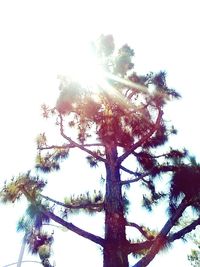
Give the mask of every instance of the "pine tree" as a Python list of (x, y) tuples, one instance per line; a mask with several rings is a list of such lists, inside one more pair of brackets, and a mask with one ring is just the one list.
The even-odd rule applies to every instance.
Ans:
[(192, 248), (191, 253), (192, 254), (188, 255), (188, 259), (193, 267), (198, 267), (200, 264), (200, 247), (199, 245), (197, 249), (193, 249)]
[[(37, 139), (38, 153), (35, 168), (41, 173), (38, 177), (29, 172), (16, 177), (3, 188), (0, 199), (5, 202), (14, 202), (24, 195), (29, 203), (25, 217), (19, 223), (18, 229), (26, 229), (27, 233), (27, 242), (32, 253), (38, 253), (44, 266), (51, 266), (49, 262), (53, 237), (42, 230), (43, 224), (47, 224), (53, 221), (81, 236), (99, 245), (103, 251), (103, 267), (129, 267), (128, 255), (132, 254), (140, 259), (133, 267), (147, 266), (159, 252), (172, 242), (183, 237), (194, 229), (200, 224), (200, 167), (185, 149), (172, 148), (167, 146), (168, 138), (178, 131), (164, 119), (165, 106), (171, 100), (181, 98), (177, 92), (167, 86), (166, 75), (164, 71), (142, 75), (136, 73), (133, 62), (134, 50), (126, 44), (119, 49), (115, 48), (113, 37), (109, 35), (102, 35), (97, 42), (93, 44), (93, 49), (97, 56), (103, 79), (99, 80), (93, 89), (93, 84), (83, 84), (65, 77), (60, 77), (60, 91), (55, 107), (42, 106), (44, 118), (54, 117), (60, 134), (64, 141), (56, 144), (49, 144), (47, 134), (42, 132)], [(100, 166), (105, 169), (105, 183), (102, 187), (102, 191), (88, 192), (77, 195), (68, 196), (61, 202), (43, 194), (43, 189), (47, 186), (47, 182), (42, 179), (42, 173), (50, 173), (59, 170), (61, 161), (66, 160), (72, 149), (78, 149), (86, 154), (86, 158), (91, 168)], [(128, 212), (132, 209), (126, 191), (139, 185), (143, 185), (142, 202), (141, 206), (152, 212), (148, 216), (153, 216), (153, 210), (155, 206), (163, 202), (168, 203), (168, 218), (164, 226), (159, 232), (147, 226), (128, 221)], [(68, 221), (68, 216), (78, 211), (83, 211), (91, 213), (103, 212), (105, 232), (103, 237), (95, 235), (78, 227)], [(194, 220), (184, 227), (179, 226), (179, 222), (188, 207), (193, 208), (198, 216)], [(126, 233), (127, 227), (133, 227), (141, 236), (140, 238), (128, 237)], [(169, 182), (169, 186), (161, 191), (157, 188), (158, 178), (162, 179), (163, 183)], [(70, 136), (69, 129), (73, 131), (75, 137)], [(175, 225), (178, 230), (173, 231)], [(52, 205), (61, 209), (52, 208)], [(133, 168), (129, 168), (131, 162)], [(27, 230), (27, 221), (29, 226)]]

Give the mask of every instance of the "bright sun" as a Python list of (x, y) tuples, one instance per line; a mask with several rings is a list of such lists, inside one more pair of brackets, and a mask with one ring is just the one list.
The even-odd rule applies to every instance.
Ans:
[(88, 41), (85, 45), (81, 44), (78, 48), (73, 46), (68, 47), (68, 49), (65, 54), (64, 61), (62, 56), (62, 61), (60, 65), (62, 68), (59, 74), (63, 75), (73, 81), (80, 83), (83, 90), (87, 90), (93, 93), (93, 97), (98, 98), (99, 93), (105, 92), (105, 91), (111, 95), (116, 98), (121, 102), (125, 102), (124, 101), (122, 94), (113, 86), (108, 82), (108, 78), (119, 82), (129, 86), (134, 84), (122, 78), (120, 78), (108, 72), (103, 68), (103, 64), (101, 60), (95, 53)]
[[(90, 46), (88, 45), (87, 49), (83, 46), (78, 49), (79, 50), (73, 48), (68, 50), (66, 54), (66, 62), (62, 62), (62, 67), (61, 74), (64, 75), (70, 79), (74, 81), (80, 82), (80, 83), (83, 87), (84, 88), (90, 90), (94, 92), (98, 91), (101, 86), (105, 83), (105, 78), (106, 74), (101, 65), (100, 60), (95, 54), (92, 50)], [(71, 53), (68, 52), (70, 51)]]

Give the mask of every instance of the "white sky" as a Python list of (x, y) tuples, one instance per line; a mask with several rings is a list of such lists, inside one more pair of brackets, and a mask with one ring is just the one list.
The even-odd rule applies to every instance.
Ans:
[[(199, 121), (199, 76), (200, 48), (199, 29), (200, 21), (198, 0), (180, 0), (164, 1), (152, 0), (86, 1), (35, 1), (14, 1), (0, 1), (0, 121), (1, 125), (0, 142), (1, 151), (0, 158), (1, 165), (0, 174), (0, 185), (8, 178), (32, 167), (36, 151), (34, 147), (35, 138), (38, 133), (45, 130), (47, 126), (40, 116), (40, 105), (44, 102), (54, 104), (58, 83), (56, 79), (57, 75), (68, 69), (72, 58), (75, 62), (82, 47), (86, 45), (86, 41), (95, 39), (102, 33), (109, 33), (113, 34), (118, 43), (129, 43), (135, 50), (135, 63), (136, 71), (142, 72), (164, 70), (168, 71), (168, 83), (182, 94), (183, 99), (170, 105), (166, 117), (172, 120), (179, 131), (178, 136), (171, 141), (178, 146), (189, 148), (200, 160), (199, 145), (198, 141), (200, 132)], [(79, 238), (78, 244), (84, 248), (81, 252), (76, 253), (78, 247), (75, 235), (70, 238), (64, 239), (62, 247), (55, 244), (54, 250), (57, 267), (61, 267), (68, 261), (70, 266), (101, 266), (99, 262), (99, 253), (92, 244)], [(21, 211), (17, 206), (6, 207), (0, 206), (2, 217), (0, 224), (0, 234), (1, 238), (0, 247), (0, 266), (16, 261), (19, 253), (21, 236), (15, 234), (15, 222)], [(177, 246), (176, 251), (172, 250), (165, 258), (174, 267), (174, 256), (177, 266), (185, 267), (190, 265), (185, 261), (186, 257), (182, 252), (184, 248)], [(148, 266), (163, 266), (164, 254)], [(58, 239), (71, 234), (62, 232), (57, 234)], [(73, 190), (77, 182), (68, 185), (68, 190)], [(77, 170), (77, 177), (82, 170), (80, 161)], [(91, 223), (96, 226), (100, 220)], [(36, 266), (32, 264), (24, 264), (23, 266)], [(85, 177), (90, 174), (84, 170)], [(59, 174), (55, 174), (55, 178), (59, 179)], [(94, 187), (95, 182), (90, 181)], [(25, 258), (30, 259), (30, 255)]]

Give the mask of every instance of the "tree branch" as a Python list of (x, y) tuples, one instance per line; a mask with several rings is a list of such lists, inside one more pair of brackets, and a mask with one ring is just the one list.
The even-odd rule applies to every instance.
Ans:
[[(147, 176), (150, 176), (155, 169), (156, 169), (157, 173), (158, 174), (162, 172), (168, 172), (172, 171), (171, 172), (176, 170), (177, 168), (176, 166), (170, 165), (165, 165), (161, 166), (156, 166), (152, 168), (149, 172), (143, 173), (134, 173), (131, 171), (127, 169), (127, 171), (127, 172), (132, 173), (137, 176), (136, 178), (127, 180), (121, 181), (121, 184), (124, 185), (136, 182), (140, 180), (140, 179), (144, 181), (145, 182), (146, 182), (143, 178)], [(127, 168), (123, 167), (124, 168), (126, 169)]]
[(146, 182), (143, 178), (150, 175), (152, 173), (149, 172), (147, 173), (142, 174), (136, 178), (127, 180), (121, 181), (121, 185), (124, 185), (136, 182), (140, 180), (144, 180), (142, 181)]
[[(70, 230), (75, 233), (91, 241), (104, 247), (105, 243), (105, 240), (102, 238), (84, 230), (78, 227), (73, 224), (66, 221), (53, 213), (52, 211), (48, 210), (47, 209), (44, 205), (41, 205), (40, 210), (42, 213), (54, 221)], [(29, 192), (28, 192), (24, 187), (23, 192), (26, 197), (31, 203), (36, 202), (34, 201), (36, 200), (31, 197)]]
[(138, 177), (136, 178), (123, 181), (121, 181), (121, 185), (125, 185), (136, 182), (142, 179), (142, 177)]
[(45, 208), (43, 208), (42, 211), (44, 214), (54, 221), (70, 230), (75, 233), (91, 241), (104, 247), (105, 243), (105, 240), (102, 238), (84, 230), (78, 227), (71, 223), (64, 220), (50, 211)]
[(147, 230), (146, 232), (143, 226), (139, 226), (138, 224), (131, 222), (127, 222), (127, 226), (133, 227), (137, 229), (137, 231), (138, 229), (140, 233), (148, 240), (152, 240), (154, 237), (148, 234)]
[[(129, 254), (131, 253), (138, 254), (136, 253), (141, 253), (141, 251), (148, 250), (152, 245), (154, 241), (152, 240), (147, 240), (149, 241), (145, 241), (140, 243), (133, 243), (129, 244), (127, 253)], [(134, 265), (133, 267), (135, 267)]]
[[(196, 228), (199, 224), (200, 226), (200, 217), (186, 227), (177, 232), (173, 234), (168, 236), (168, 237), (165, 235), (162, 236), (163, 240), (159, 240), (158, 242), (158, 238), (161, 238), (161, 235), (162, 229), (158, 236), (154, 239), (150, 239), (147, 241), (139, 243), (133, 243), (129, 245), (128, 253), (139, 253), (144, 250), (150, 249), (152, 247), (156, 245), (157, 245), (161, 246), (159, 247), (161, 250), (163, 241), (168, 242), (172, 242), (178, 239), (179, 239)], [(139, 230), (144, 236), (149, 233), (142, 233), (143, 229), (142, 227), (134, 223), (127, 223), (128, 226), (132, 226)], [(141, 262), (150, 252), (148, 254), (135, 265), (132, 267), (143, 267), (147, 266), (149, 263), (145, 265), (145, 262)], [(180, 210), (185, 208), (183, 207), (185, 206), (184, 204), (182, 208), (181, 207), (178, 213), (182, 211)], [(167, 224), (169, 222), (168, 220)], [(164, 228), (166, 225), (163, 227)]]
[[(73, 144), (64, 144), (62, 145), (56, 145), (48, 146), (40, 147), (39, 145), (38, 149), (40, 150), (44, 150), (59, 149), (65, 149), (76, 148), (77, 146)], [(92, 143), (90, 144), (84, 144), (81, 146), (86, 147), (91, 147), (95, 146), (99, 147), (100, 146), (104, 146), (101, 144), (96, 143)]]
[(126, 172), (133, 175), (137, 176), (136, 178), (132, 179), (125, 180), (121, 181), (121, 185), (124, 185), (139, 181), (141, 179), (142, 179), (147, 176), (150, 175), (150, 172), (146, 173), (134, 172), (125, 167), (121, 165), (120, 168), (121, 169)]
[(200, 226), (200, 217), (187, 226), (179, 231), (169, 236), (168, 239), (169, 242), (173, 242), (175, 240), (179, 239), (196, 228), (199, 224)]
[(167, 241), (167, 235), (171, 229), (182, 215), (182, 214), (187, 207), (188, 207), (189, 203), (186, 199), (183, 199), (183, 200), (179, 206), (176, 211), (166, 223), (157, 236), (154, 240), (147, 254), (132, 267), (145, 267), (153, 260), (157, 253), (161, 250), (163, 246)]
[[(168, 153), (166, 153), (159, 155), (153, 155), (149, 154), (148, 153), (149, 157), (157, 159), (155, 158), (158, 158), (165, 157), (171, 154), (170, 153), (169, 151)], [(131, 153), (136, 157), (140, 156), (140, 152), (138, 153), (134, 151)]]
[(121, 165), (120, 164), (120, 169), (121, 169), (126, 172), (133, 175), (139, 176), (141, 174), (138, 172), (134, 172), (125, 167)]
[(45, 196), (41, 194), (40, 195), (41, 197), (56, 204), (68, 209), (92, 209), (98, 211), (103, 208), (103, 203), (90, 203), (78, 204), (72, 205), (74, 204), (64, 204), (64, 203), (53, 199), (47, 196)]
[(88, 149), (82, 145), (74, 141), (64, 133), (63, 120), (63, 118), (61, 114), (59, 115), (60, 119), (60, 130), (61, 136), (67, 140), (70, 144), (71, 145), (78, 148), (83, 151), (89, 154), (93, 157), (100, 161), (104, 162), (105, 163), (107, 162), (106, 159), (103, 158), (92, 151)]
[(135, 150), (149, 139), (154, 133), (159, 128), (163, 113), (163, 112), (159, 107), (158, 112), (158, 114), (154, 127), (138, 141), (134, 144), (133, 144), (131, 148), (129, 149), (123, 154), (119, 157), (117, 162), (119, 163), (117, 164), (120, 164)]

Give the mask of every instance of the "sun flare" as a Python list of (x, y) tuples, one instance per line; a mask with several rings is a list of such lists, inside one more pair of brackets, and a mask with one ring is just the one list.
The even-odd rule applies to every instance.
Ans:
[[(115, 55), (114, 47), (111, 35), (105, 36), (100, 36), (106, 39), (109, 51), (105, 50), (108, 48), (103, 43), (100, 47), (97, 39), (97, 44), (89, 45), (92, 43), (88, 41), (84, 43), (77, 42), (69, 44), (64, 57), (60, 65), (62, 68), (59, 74), (65, 77), (65, 79), (79, 84), (82, 92), (86, 91), (91, 93), (91, 95), (97, 102), (101, 101), (101, 96), (108, 95), (117, 103), (128, 106), (132, 105), (131, 101), (128, 100), (124, 92), (127, 91), (127, 88), (136, 88), (142, 92), (147, 94), (148, 90), (145, 86), (136, 83), (126, 77), (125, 73), (118, 75), (119, 69), (115, 70), (117, 64), (119, 63), (113, 62), (112, 55), (117, 56), (118, 54)], [(119, 90), (119, 83), (120, 85), (121, 90)], [(130, 49), (125, 46), (125, 49)]]
[(69, 49), (72, 53), (71, 54), (67, 53), (66, 61), (63, 65), (61, 71), (63, 76), (64, 75), (69, 79), (73, 81), (79, 82), (83, 88), (83, 89), (88, 90), (93, 92), (97, 92), (101, 86), (105, 83), (106, 75), (105, 71), (104, 71), (102, 66), (100, 60), (91, 49), (87, 48), (83, 49), (83, 48), (78, 51), (76, 50), (73, 54), (73, 49)]

